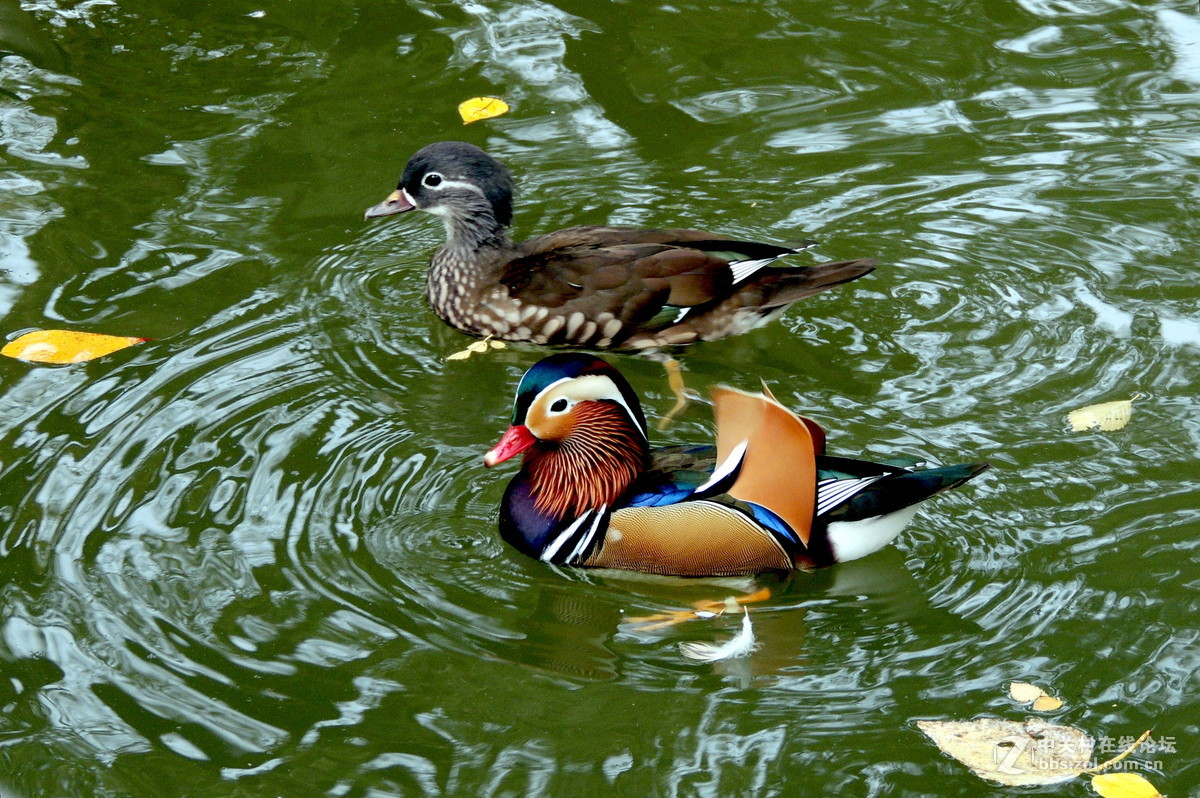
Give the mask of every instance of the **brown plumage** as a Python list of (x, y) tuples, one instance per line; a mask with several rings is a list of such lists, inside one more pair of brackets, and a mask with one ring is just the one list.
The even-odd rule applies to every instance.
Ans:
[(685, 576), (727, 576), (795, 568), (796, 564), (785, 548), (747, 515), (730, 511), (723, 505), (710, 502), (687, 502), (664, 507), (627, 508), (614, 511), (602, 547), (579, 565)]
[(813, 244), (809, 242), (797, 249), (730, 239), (698, 229), (636, 229), (596, 226), (571, 227), (514, 244), (503, 229), (511, 222), (512, 179), (504, 166), (478, 148), (462, 142), (441, 142), (424, 147), (409, 160), (397, 189), (388, 199), (367, 211), (368, 218), (419, 209), (443, 217), (448, 239), (432, 258), (426, 293), (434, 312), (454, 327), (475, 335), (541, 344), (610, 349), (647, 349), (717, 339), (747, 331), (761, 325), (798, 300), (871, 272), (873, 261), (857, 260), (784, 268), (772, 264)]

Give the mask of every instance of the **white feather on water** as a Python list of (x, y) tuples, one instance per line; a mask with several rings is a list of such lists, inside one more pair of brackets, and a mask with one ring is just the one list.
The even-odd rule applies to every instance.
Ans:
[(743, 619), (740, 632), (725, 643), (691, 642), (679, 643), (679, 649), (683, 655), (694, 660), (706, 662), (714, 662), (748, 656), (752, 652), (758, 647), (749, 616), (749, 612), (743, 609)]

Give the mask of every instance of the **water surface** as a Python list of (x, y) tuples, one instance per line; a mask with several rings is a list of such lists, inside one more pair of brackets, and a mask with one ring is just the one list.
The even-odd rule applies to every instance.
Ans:
[[(1066, 700), (1052, 718), (1114, 741), (1151, 728), (1177, 750), (1134, 754), (1163, 794), (1200, 792), (1200, 647), (1200, 424), (1194, 382), (1200, 359), (1200, 291), (1196, 286), (1200, 104), (1200, 21), (1188, 3), (1079, 0), (867, 4), (844, 2), (484, 2), (119, 4), (4, 0), (0, 15), (0, 332), (56, 327), (154, 338), (94, 363), (59, 368), (0, 361), (0, 790), (28, 796), (757, 795), (1004, 795), (943, 755), (915, 729), (917, 718), (1025, 717), (1004, 695), (1009, 680), (1035, 681)], [(493, 517), (508, 473), (484, 471), (480, 458), (506, 424), (515, 380), (541, 353), (519, 345), (460, 363), (445, 358), (468, 344), (423, 305), (423, 267), (443, 234), (435, 219), (405, 217), (364, 225), (360, 212), (386, 194), (412, 150), (443, 137), (470, 140), (503, 158), (519, 176), (517, 236), (577, 223), (697, 226), (769, 241), (818, 238), (817, 258), (878, 257), (874, 275), (808, 301), (767, 329), (686, 352), (691, 386), (769, 382), (780, 399), (827, 425), (836, 452), (919, 455), (933, 462), (992, 461), (994, 471), (931, 504), (894, 547), (861, 562), (765, 582), (776, 595), (754, 614), (761, 647), (750, 659), (713, 667), (684, 660), (678, 642), (727, 638), (736, 620), (639, 633), (621, 620), (729, 593), (732, 587), (563, 573), (521, 557), (497, 539)], [(1069, 432), (1069, 409), (1145, 393), (1121, 432)], [(671, 404), (657, 363), (619, 359), (653, 417)], [(512, 114), (464, 129), (453, 106), (474, 94), (504, 95)], [(666, 442), (706, 439), (711, 416), (702, 401), (661, 437)], [(1089, 795), (1084, 779), (1045, 794)]]

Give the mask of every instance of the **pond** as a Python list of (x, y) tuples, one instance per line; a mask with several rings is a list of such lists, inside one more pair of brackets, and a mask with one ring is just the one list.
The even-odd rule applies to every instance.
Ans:
[[(1041, 716), (1108, 742), (1155, 735), (1129, 759), (1164, 794), (1200, 793), (1200, 417), (1195, 378), (1200, 367), (1200, 21), (1194, 3), (1121, 0), (638, 2), (563, 0), (118, 4), (109, 0), (0, 0), (0, 334), (63, 328), (152, 339), (88, 363), (56, 367), (0, 357), (0, 793), (16, 796), (801, 795), (873, 796), (1012, 795), (942, 753), (915, 725), (920, 721), (1039, 715), (1007, 696), (1010, 681), (1033, 682), (1065, 703)], [(508, 424), (516, 381), (545, 352), (525, 344), (449, 361), (472, 340), (437, 320), (424, 301), (424, 269), (445, 234), (437, 219), (417, 214), (363, 222), (418, 147), (444, 138), (475, 142), (508, 164), (517, 177), (516, 237), (583, 223), (694, 227), (765, 242), (820, 241), (801, 262), (876, 257), (875, 273), (802, 302), (769, 327), (681, 353), (689, 387), (769, 385), (779, 400), (825, 425), (832, 451), (878, 459), (902, 452), (936, 463), (991, 461), (992, 471), (928, 504), (894, 545), (861, 561), (744, 584), (641, 579), (552, 568), (513, 551), (496, 534), (496, 511), (512, 466), (484, 469), (481, 458)], [(624, 620), (767, 585), (773, 596), (752, 609), (759, 649), (748, 657), (710, 665), (681, 657), (679, 642), (728, 640), (740, 623), (729, 617), (646, 631)], [(657, 361), (613, 354), (655, 421), (673, 401)], [(1073, 432), (1070, 410), (1138, 395), (1126, 427)], [(655, 439), (667, 444), (711, 439), (711, 404), (700, 400)], [(509, 114), (463, 127), (455, 106), (478, 94), (505, 97)], [(1093, 795), (1085, 775), (1038, 794)]]

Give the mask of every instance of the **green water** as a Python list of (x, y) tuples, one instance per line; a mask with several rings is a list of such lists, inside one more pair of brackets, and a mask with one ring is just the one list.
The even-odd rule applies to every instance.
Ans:
[[(1200, 21), (1194, 4), (1124, 0), (1001, 0), (978, 3), (483, 1), (129, 3), (0, 0), (0, 118), (0, 333), (63, 327), (155, 339), (86, 365), (52, 367), (0, 358), (0, 794), (21, 796), (774, 795), (898, 796), (1031, 794), (988, 785), (938, 751), (914, 726), (919, 718), (1025, 717), (1004, 694), (1009, 680), (1035, 681), (1066, 701), (1050, 718), (1114, 740), (1152, 728), (1177, 749), (1133, 755), (1163, 794), (1200, 795), (1200, 404), (1194, 387), (1200, 358)], [(713, 667), (681, 658), (678, 642), (727, 639), (736, 619), (641, 633), (621, 620), (731, 593), (732, 587), (560, 573), (508, 550), (493, 529), (507, 470), (485, 471), (480, 458), (506, 425), (515, 381), (540, 353), (522, 346), (447, 363), (469, 340), (442, 325), (422, 302), (424, 266), (443, 233), (431, 217), (361, 222), (362, 210), (386, 196), (411, 151), (442, 138), (466, 138), (504, 159), (519, 176), (516, 236), (578, 223), (696, 226), (773, 242), (815, 237), (820, 258), (878, 257), (875, 274), (806, 302), (769, 328), (685, 353), (690, 385), (769, 383), (781, 400), (826, 424), (834, 451), (884, 456), (900, 450), (940, 463), (991, 460), (994, 470), (929, 506), (894, 547), (860, 562), (768, 583), (776, 594), (754, 614), (761, 647), (751, 658)], [(1121, 432), (1069, 432), (1068, 410), (1143, 393)], [(618, 359), (653, 418), (671, 404), (657, 363)], [(515, 106), (509, 116), (463, 128), (454, 106), (474, 94), (501, 94)], [(659, 440), (706, 440), (711, 417), (701, 401)], [(1084, 778), (1032, 794), (1092, 795)]]

